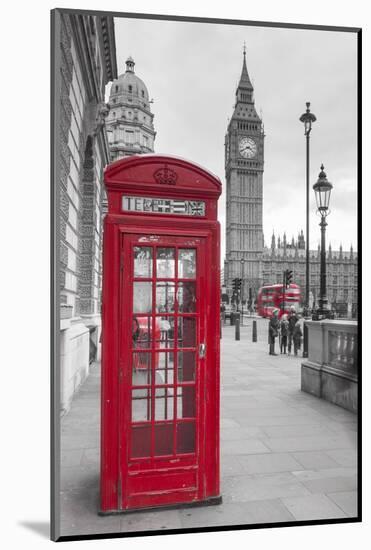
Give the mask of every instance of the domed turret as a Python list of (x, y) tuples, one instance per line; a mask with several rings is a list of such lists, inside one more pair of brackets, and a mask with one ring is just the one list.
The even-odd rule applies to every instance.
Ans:
[(143, 81), (134, 73), (135, 61), (130, 55), (126, 60), (126, 70), (112, 84), (109, 99), (110, 112), (106, 122), (112, 161), (134, 154), (147, 153), (154, 152), (154, 140), (156, 134), (154, 130), (153, 121), (154, 115), (151, 113), (149, 95), (147, 87)]
[(130, 56), (126, 61), (126, 71), (113, 81), (110, 94), (110, 101), (118, 96), (123, 96), (130, 102), (134, 104), (137, 103), (149, 109), (149, 96), (147, 87), (141, 79), (135, 74), (134, 70), (135, 62)]

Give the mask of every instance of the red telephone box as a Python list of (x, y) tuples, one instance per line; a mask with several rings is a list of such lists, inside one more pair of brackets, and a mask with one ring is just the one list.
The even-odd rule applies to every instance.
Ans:
[(101, 478), (101, 513), (123, 512), (128, 510), (193, 503), (221, 503), (219, 476), (219, 391), (220, 233), (217, 218), (217, 201), (221, 192), (221, 180), (199, 166), (179, 158), (150, 154), (125, 158), (108, 166), (105, 172), (105, 181), (108, 197), (108, 213), (104, 221), (102, 339)]

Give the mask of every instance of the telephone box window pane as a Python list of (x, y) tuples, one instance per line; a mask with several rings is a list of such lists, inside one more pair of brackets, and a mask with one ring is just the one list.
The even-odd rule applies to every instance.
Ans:
[(151, 317), (147, 316), (139, 316), (133, 317), (132, 326), (132, 339), (134, 348), (147, 349), (151, 347), (152, 339), (151, 329), (152, 325), (152, 321)]
[(170, 313), (174, 313), (175, 297), (175, 284), (172, 282), (157, 282), (156, 287), (156, 312), (159, 313), (165, 312)]
[(151, 384), (151, 352), (133, 352), (132, 371), (132, 386), (140, 385), (144, 385)]
[(177, 418), (195, 418), (196, 407), (195, 406), (195, 388), (192, 384), (192, 386), (182, 386), (178, 387), (177, 392)]
[(158, 327), (156, 331), (155, 338), (156, 343), (155, 346), (157, 348), (170, 348), (174, 347), (174, 317), (169, 317), (164, 316), (156, 318), (156, 327)]
[(174, 388), (173, 387), (169, 388), (155, 388), (155, 420), (172, 420), (174, 417)]
[(165, 424), (155, 424), (154, 429), (155, 448), (154, 451), (155, 456), (157, 456), (173, 454), (173, 430), (174, 428), (173, 423), (167, 423)]
[(151, 419), (151, 409), (150, 388), (146, 389), (132, 389), (132, 422), (147, 421)]
[(175, 278), (175, 248), (157, 248), (157, 254), (156, 273), (158, 278)]
[(177, 453), (186, 453), (195, 452), (195, 422), (182, 422), (177, 424), (177, 450), (176, 448)]
[(178, 256), (178, 278), (189, 278), (194, 279), (196, 276), (196, 249), (179, 249)]
[(151, 425), (138, 425), (132, 426), (131, 431), (131, 457), (134, 458), (146, 457), (150, 456), (151, 452)]
[(150, 313), (152, 310), (152, 282), (134, 282), (133, 303), (133, 313)]
[(177, 299), (178, 301), (178, 312), (191, 313), (196, 311), (196, 286), (195, 282), (179, 282), (178, 285)]
[(195, 365), (196, 365), (195, 361), (196, 359), (194, 351), (178, 351), (178, 357), (177, 374), (178, 382), (186, 382), (195, 380)]
[(174, 380), (174, 352), (162, 352), (160, 353), (156, 353), (155, 357), (156, 367), (156, 374), (155, 383), (156, 385), (163, 384), (173, 384)]
[(145, 277), (149, 278), (152, 277), (152, 247), (134, 247), (134, 277)]
[(196, 347), (196, 319), (193, 317), (178, 317), (178, 348), (185, 347)]

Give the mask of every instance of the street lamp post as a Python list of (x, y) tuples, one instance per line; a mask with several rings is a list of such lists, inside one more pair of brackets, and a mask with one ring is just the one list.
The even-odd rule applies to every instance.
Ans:
[(241, 267), (241, 272), (242, 270), (241, 277), (242, 281), (241, 282), (241, 325), (243, 325), (243, 308), (244, 290), (244, 269), (245, 259), (243, 258), (240, 259)]
[[(300, 116), (300, 121), (304, 123), (304, 134), (306, 137), (306, 274), (305, 297), (305, 308), (304, 315), (307, 316), (309, 312), (309, 290), (310, 286), (309, 273), (309, 140), (312, 127), (312, 123), (316, 121), (316, 118), (314, 114), (310, 112), (310, 102), (306, 102), (307, 111)], [(308, 357), (308, 334), (306, 325), (304, 323), (304, 334), (303, 353), (303, 357)]]
[(325, 235), (326, 227), (327, 225), (326, 218), (329, 213), (329, 205), (331, 193), (333, 186), (327, 179), (323, 164), (317, 181), (313, 186), (315, 193), (318, 213), (321, 217), (320, 228), (321, 226), (321, 245), (320, 268), (320, 291), (319, 306), (313, 318), (317, 320), (329, 317), (330, 311), (328, 305), (326, 286), (326, 258)]

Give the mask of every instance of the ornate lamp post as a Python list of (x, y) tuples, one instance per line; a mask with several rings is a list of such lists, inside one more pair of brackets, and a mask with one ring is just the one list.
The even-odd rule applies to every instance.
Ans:
[(309, 276), (309, 170), (309, 142), (310, 134), (312, 127), (312, 123), (316, 121), (316, 118), (314, 114), (310, 112), (310, 101), (305, 104), (307, 108), (305, 113), (300, 116), (300, 121), (304, 123), (304, 134), (306, 137), (306, 278), (305, 301), (305, 305), (307, 312), (309, 309), (309, 289), (310, 285)]
[(319, 306), (313, 318), (317, 320), (324, 318), (328, 318), (330, 311), (328, 307), (328, 304), (326, 288), (326, 251), (325, 244), (326, 218), (329, 213), (329, 205), (331, 193), (333, 186), (327, 179), (323, 164), (317, 181), (313, 186), (315, 193), (318, 213), (321, 217), (320, 228), (321, 226), (321, 245), (320, 268), (320, 291)]
[(241, 323), (243, 326), (243, 309), (244, 291), (244, 269), (245, 259), (243, 258), (240, 259), (241, 267), (241, 314), (242, 312), (241, 319)]
[[(306, 137), (306, 270), (305, 301), (305, 306), (304, 310), (305, 316), (309, 314), (309, 290), (310, 286), (309, 271), (309, 140), (312, 127), (312, 123), (316, 121), (316, 118), (314, 114), (310, 112), (310, 102), (306, 102), (307, 111), (300, 116), (300, 121), (304, 123), (304, 134)], [(308, 335), (306, 326), (304, 323), (304, 334), (303, 353), (303, 357), (308, 357)]]

